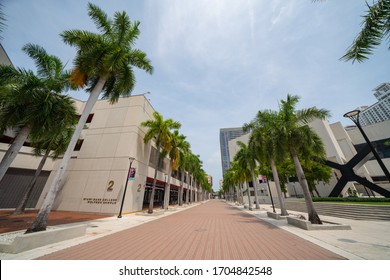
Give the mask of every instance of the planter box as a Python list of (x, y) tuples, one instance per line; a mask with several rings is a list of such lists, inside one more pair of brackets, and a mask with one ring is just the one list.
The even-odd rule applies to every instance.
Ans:
[(59, 228), (48, 229), (45, 231), (43, 231), (26, 234), (21, 234), (16, 236), (11, 243), (0, 243), (0, 252), (11, 253), (18, 253), (51, 244), (85, 235), (86, 231), (87, 225), (78, 225), (74, 226)]
[(279, 220), (281, 219), (285, 219), (289, 216), (283, 216), (279, 213), (276, 213), (267, 211), (267, 216), (271, 218)]
[(327, 221), (322, 220), (323, 224), (311, 224), (311, 222), (306, 220), (301, 219), (294, 217), (288, 216), (287, 219), (288, 224), (307, 230), (351, 230), (351, 226), (347, 225), (339, 224)]

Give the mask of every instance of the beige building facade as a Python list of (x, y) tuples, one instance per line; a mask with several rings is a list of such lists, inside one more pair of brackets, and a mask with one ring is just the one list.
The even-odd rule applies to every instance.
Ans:
[[(53, 210), (86, 212), (93, 213), (115, 214), (119, 211), (127, 181), (126, 194), (123, 207), (123, 213), (133, 212), (141, 210), (148, 206), (155, 169), (155, 159), (156, 149), (153, 142), (145, 144), (143, 139), (147, 129), (140, 125), (145, 120), (152, 119), (155, 111), (147, 98), (143, 95), (121, 98), (117, 103), (111, 104), (106, 100), (98, 100), (91, 113), (85, 126), (68, 167), (63, 185), (54, 205)], [(21, 152), (16, 158), (11, 167), (17, 170), (33, 170), (37, 168), (41, 157), (32, 156), (32, 147), (23, 147)], [(180, 187), (184, 187), (184, 197), (187, 189), (193, 190), (187, 194), (195, 201), (200, 198), (200, 194), (195, 187), (191, 187), (189, 177), (181, 185), (179, 173), (175, 172), (171, 178), (171, 203), (178, 203), (178, 192)], [(167, 178), (169, 159), (165, 158), (163, 164), (159, 166), (155, 199), (155, 205), (159, 206), (162, 201)], [(40, 207), (54, 177), (59, 161), (48, 160), (44, 167), (45, 171), (49, 173), (48, 177), (33, 208)], [(14, 176), (6, 183), (1, 181), (1, 192), (8, 192), (16, 183)], [(0, 143), (0, 159), (8, 148), (8, 143)], [(81, 113), (85, 103), (75, 99), (75, 104), (79, 113)], [(128, 179), (130, 164), (130, 158), (134, 158), (130, 167), (136, 172), (134, 178)], [(12, 131), (8, 134), (12, 138)]]

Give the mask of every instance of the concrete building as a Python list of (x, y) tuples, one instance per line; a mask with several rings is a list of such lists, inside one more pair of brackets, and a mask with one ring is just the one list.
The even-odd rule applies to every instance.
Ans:
[[(113, 214), (118, 213), (123, 196), (130, 164), (129, 157), (135, 158), (131, 166), (135, 172), (135, 176), (128, 183), (123, 213), (139, 211), (148, 206), (154, 174), (156, 151), (154, 143), (144, 144), (143, 138), (147, 129), (140, 126), (141, 122), (152, 118), (154, 110), (150, 103), (143, 95), (125, 98), (120, 98), (118, 102), (112, 105), (106, 100), (98, 100), (91, 113), (74, 152), (65, 176), (65, 181), (53, 207), (53, 210), (74, 211)], [(13, 208), (30, 177), (23, 174), (31, 175), (41, 159), (33, 156), (31, 147), (25, 146), (12, 164), (11, 169), (0, 183), (0, 208)], [(59, 161), (48, 160), (44, 167), (44, 175), (34, 197), (34, 201), (30, 201), (29, 208), (39, 208), (53, 179), (55, 171), (59, 165)], [(166, 157), (158, 169), (157, 186), (155, 197), (155, 206), (162, 204), (167, 177), (169, 159)], [(179, 180), (181, 176), (178, 172), (174, 172), (171, 181), (171, 203), (175, 204), (178, 200), (178, 191), (181, 185)], [(200, 192), (195, 186), (191, 186), (191, 178), (186, 178), (183, 185), (185, 197), (187, 194), (186, 189), (191, 189), (192, 201), (197, 201), (200, 197)], [(0, 159), (8, 148), (8, 143), (0, 143)], [(76, 99), (75, 102), (78, 112), (82, 111), (85, 103)]]
[[(345, 164), (355, 156), (360, 145), (365, 145), (364, 139), (361, 135), (359, 130), (354, 126), (345, 128), (338, 122), (330, 125), (327, 120), (316, 120), (309, 124), (315, 132), (320, 136), (324, 144), (326, 155), (328, 160), (339, 164)], [(379, 148), (378, 152), (381, 156), (387, 168), (390, 169), (390, 147), (385, 144), (390, 138), (390, 121), (387, 121), (364, 127), (369, 139)], [(369, 161), (362, 165), (358, 165), (354, 170), (356, 174), (376, 184), (385, 189), (390, 190), (390, 186), (376, 160), (372, 156)], [(320, 196), (328, 196), (333, 189), (341, 175), (338, 170), (333, 168), (332, 177), (329, 183), (319, 182), (316, 186)], [(356, 191), (356, 193), (362, 196), (369, 196), (373, 193), (356, 182), (348, 182), (342, 191), (341, 196), (348, 196), (352, 192)], [(232, 161), (239, 148), (237, 145), (237, 141), (248, 143), (249, 139), (249, 135), (244, 135), (228, 142), (230, 159)], [(289, 182), (287, 186), (287, 196), (292, 196), (303, 197), (303, 192), (298, 182)], [(259, 178), (261, 188), (259, 193), (260, 201), (267, 201), (269, 194), (266, 184), (262, 183), (261, 176)], [(276, 189), (274, 183), (270, 181), (270, 188), (273, 197), (277, 197)]]
[(0, 64), (5, 65), (12, 65), (12, 63), (4, 49), (2, 45), (0, 43)]
[(230, 167), (230, 162), (229, 147), (228, 142), (231, 140), (241, 136), (245, 134), (241, 127), (237, 128), (224, 128), (220, 129), (220, 144), (221, 156), (222, 174), (224, 175), (226, 172)]
[(390, 120), (390, 83), (382, 83), (373, 90), (375, 98), (379, 101), (370, 106), (366, 106), (359, 108), (361, 111), (359, 118), (360, 122), (362, 126), (366, 126)]

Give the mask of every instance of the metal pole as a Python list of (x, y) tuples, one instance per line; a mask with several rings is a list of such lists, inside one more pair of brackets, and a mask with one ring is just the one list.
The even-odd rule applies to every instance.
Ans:
[(134, 159), (135, 158), (129, 158), (130, 162), (130, 166), (128, 172), (126, 180), (125, 187), (122, 199), (119, 215), (118, 214), (117, 218), (122, 218), (122, 213), (125, 197), (128, 183), (129, 179), (129, 177), (131, 169), (132, 163)]
[(378, 154), (362, 128), (360, 124), (359, 117), (360, 111), (357, 111), (356, 115), (347, 115), (348, 113), (344, 115), (351, 119), (357, 126), (366, 142), (369, 146), (373, 154), (384, 173), (390, 183), (390, 174), (383, 162)]

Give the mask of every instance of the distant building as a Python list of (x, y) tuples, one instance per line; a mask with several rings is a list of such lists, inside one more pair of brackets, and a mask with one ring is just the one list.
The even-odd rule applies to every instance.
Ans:
[(12, 63), (4, 49), (2, 45), (0, 43), (0, 65), (12, 65)]
[(222, 172), (223, 176), (230, 167), (230, 160), (229, 147), (228, 143), (229, 141), (241, 136), (245, 134), (245, 133), (241, 127), (237, 128), (221, 128), (220, 131), (220, 144), (221, 154)]
[(209, 184), (210, 184), (211, 188), (213, 185), (213, 177), (211, 175), (207, 175), (207, 179)]
[[(356, 126), (349, 126), (344, 128), (340, 122), (329, 124), (327, 120), (313, 120), (309, 125), (323, 141), (327, 159), (338, 164), (344, 164), (351, 160), (356, 154), (365, 145), (365, 140)], [(387, 169), (390, 170), (390, 146), (386, 144), (390, 141), (390, 120), (363, 127), (370, 140), (375, 146)], [(354, 170), (356, 174), (390, 191), (390, 185), (378, 163), (372, 155), (369, 160), (362, 165), (358, 165)], [(333, 169), (331, 178), (329, 183), (317, 182), (316, 186), (318, 193), (322, 196), (328, 196), (340, 178), (341, 174), (338, 170)], [(356, 182), (348, 182), (341, 193), (342, 196), (349, 196), (349, 190), (356, 190), (359, 196), (367, 196), (372, 195), (372, 192), (367, 192), (368, 189)], [(238, 141), (248, 144), (249, 139), (249, 135), (244, 135), (233, 140), (229, 141), (229, 146), (230, 160), (239, 150)], [(299, 183), (291, 180), (287, 185), (287, 196), (302, 197), (303, 193)], [(260, 187), (259, 192), (260, 202), (270, 202), (267, 197), (269, 196), (266, 183), (259, 178)], [(277, 197), (276, 188), (272, 178), (269, 178), (270, 189), (272, 197)], [(251, 192), (252, 200), (254, 195), (252, 186), (250, 184), (249, 188)], [(244, 197), (244, 202), (247, 203), (247, 198)]]
[(359, 116), (359, 120), (362, 126), (366, 126), (390, 120), (390, 83), (382, 83), (373, 90), (374, 94), (378, 101), (370, 106), (364, 106), (360, 108), (361, 112)]

